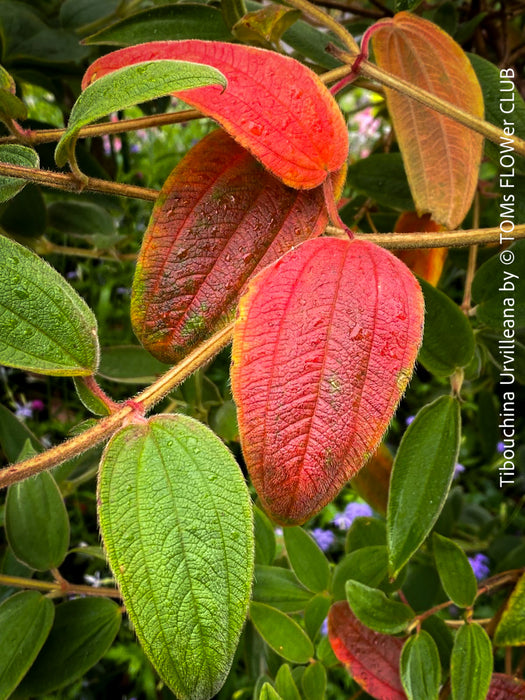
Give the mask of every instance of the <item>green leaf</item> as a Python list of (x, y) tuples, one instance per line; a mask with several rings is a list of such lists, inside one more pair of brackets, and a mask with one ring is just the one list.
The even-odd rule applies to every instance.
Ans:
[[(5, 546), (4, 553), (0, 565), (0, 573), (10, 576), (14, 576), (28, 578), (32, 577), (34, 570), (24, 564), (17, 559), (9, 546)], [(19, 591), (19, 589), (8, 584), (6, 585), (0, 585), (0, 603), (6, 599)]]
[(354, 580), (372, 587), (377, 587), (387, 579), (388, 573), (388, 557), (386, 545), (375, 545), (367, 547), (363, 547), (351, 552), (339, 561), (334, 571), (332, 585), (332, 594), (335, 601), (346, 599), (345, 587), (347, 580)]
[(491, 328), (503, 329), (503, 340), (514, 340), (516, 328), (525, 326), (525, 297), (520, 292), (520, 282), (525, 276), (525, 241), (519, 241), (509, 248), (490, 258), (477, 270), (472, 286), (472, 295), (477, 304), (476, 309), (476, 317)]
[[(471, 63), (478, 78), (483, 94), (485, 109), (485, 119), (499, 128), (503, 128), (502, 120), (505, 118), (513, 124), (506, 138), (511, 139), (517, 137), (525, 139), (525, 101), (514, 85), (509, 91), (510, 84), (505, 81), (512, 80), (514, 76), (504, 73), (506, 77), (502, 77), (498, 66), (475, 54), (467, 53), (467, 57)], [(502, 153), (501, 146), (485, 140), (485, 150), (487, 155), (493, 163), (498, 164)], [(516, 153), (512, 152), (517, 168), (523, 172), (525, 165), (525, 160)], [(506, 110), (513, 110), (505, 115), (499, 105)], [(504, 146), (509, 144), (501, 138), (500, 143)], [(481, 18), (485, 14), (481, 12), (475, 15), (474, 20), (481, 14)], [(510, 101), (504, 102), (500, 101), (502, 97)], [(457, 42), (461, 43), (460, 38), (456, 37)], [(501, 91), (504, 86), (506, 91)], [(499, 191), (504, 192), (503, 188)]]
[(105, 44), (117, 46), (129, 46), (150, 41), (175, 40), (193, 39), (223, 41), (231, 40), (232, 36), (223, 19), (222, 12), (208, 5), (192, 3), (185, 3), (176, 5), (166, 5), (141, 11), (109, 26), (83, 40), (84, 45)]
[(91, 374), (96, 368), (98, 360), (98, 347), (96, 319), (87, 305), (66, 281), (43, 260), (23, 246), (0, 235), (0, 257), (2, 261), (0, 268), (0, 364), (45, 374), (62, 376)]
[(35, 239), (43, 235), (46, 227), (46, 204), (39, 186), (29, 183), (17, 196), (0, 206), (0, 229), (11, 238), (18, 239)]
[(169, 365), (160, 362), (140, 346), (136, 345), (122, 345), (102, 348), (100, 363), (98, 374), (104, 378), (115, 382), (127, 384), (146, 385), (151, 383), (169, 369)]
[(401, 154), (397, 153), (390, 154), (374, 154), (364, 159), (359, 160), (348, 168), (347, 177), (347, 184), (370, 197), (383, 206), (400, 211), (406, 211), (415, 209), (404, 167)]
[(459, 449), (460, 433), (460, 412), (458, 400), (447, 396), (442, 396), (420, 410), (402, 438), (394, 463), (391, 478), (387, 516), (387, 539), (389, 554), (389, 567), (391, 575), (396, 575), (424, 541), (438, 517), (446, 499), (452, 480)]
[(45, 571), (59, 566), (65, 558), (69, 544), (70, 532), (68, 514), (58, 487), (52, 475), (45, 471), (9, 487), (5, 507), (5, 525), (7, 539), (16, 557), (35, 570)]
[(498, 646), (525, 646), (525, 573), (517, 583), (512, 593), (509, 598), (502, 616), (496, 630), (494, 637), (494, 643)]
[(254, 601), (268, 604), (284, 612), (295, 612), (304, 610), (307, 604), (312, 597), (312, 593), (302, 586), (293, 572), (281, 567), (272, 566), (256, 565), (252, 597)]
[(261, 636), (274, 651), (284, 658), (292, 662), (300, 664), (308, 663), (314, 652), (313, 644), (299, 625), (287, 615), (272, 607), (260, 603), (252, 602), (250, 606), (250, 617), (254, 625)]
[(87, 87), (74, 104), (66, 131), (59, 142), (55, 152), (55, 160), (58, 166), (63, 166), (71, 157), (78, 132), (82, 127), (111, 113), (177, 91), (214, 84), (226, 86), (226, 79), (218, 70), (209, 66), (182, 61), (158, 60), (130, 65), (103, 76)]
[(406, 605), (389, 599), (382, 591), (365, 585), (357, 581), (348, 580), (345, 587), (347, 600), (353, 612), (362, 623), (371, 629), (386, 634), (395, 634), (406, 630), (408, 623), (414, 618), (415, 612)]
[(312, 598), (305, 609), (304, 621), (306, 630), (311, 639), (314, 641), (327, 615), (332, 602), (332, 597), (325, 593), (320, 593)]
[(7, 407), (0, 405), (0, 446), (9, 462), (15, 462), (19, 460), (19, 455), (27, 440), (29, 440), (33, 449), (37, 452), (42, 451), (43, 447), (36, 437), (23, 422), (18, 419)]
[(301, 685), (303, 690), (304, 696), (307, 700), (324, 700), (327, 682), (327, 674), (323, 665), (318, 661), (317, 661), (307, 666), (301, 680)]
[[(0, 145), (0, 162), (7, 164), (32, 168), (38, 168), (40, 163), (38, 155), (34, 149), (25, 146), (14, 144)], [(22, 179), (4, 176), (0, 176), (0, 202), (4, 202), (15, 196), (28, 182)]]
[(27, 107), (16, 95), (9, 90), (4, 88), (0, 88), (0, 119), (8, 124), (13, 119), (21, 121), (25, 120), (27, 117)]
[(330, 576), (329, 564), (324, 554), (310, 535), (300, 527), (288, 527), (283, 530), (283, 534), (289, 561), (297, 577), (304, 586), (315, 593), (322, 592), (328, 588)]
[(458, 606), (464, 608), (473, 605), (477, 591), (477, 585), (475, 576), (471, 566), (463, 550), (453, 541), (434, 532), (432, 539), (434, 557), (442, 585), (449, 598)]
[(425, 619), (422, 623), (422, 628), (431, 635), (436, 645), (440, 659), (441, 665), (444, 670), (450, 668), (450, 661), (454, 639), (450, 630), (447, 626), (442, 618), (435, 615)]
[(437, 376), (448, 376), (452, 374), (459, 368), (466, 366), (472, 359), (475, 347), (474, 335), (469, 320), (456, 304), (445, 294), (424, 280), (418, 278), (425, 298), (425, 320), (423, 342), (419, 352), (418, 359), (428, 370)]
[(493, 666), (493, 661), (491, 641), (484, 629), (477, 623), (466, 623), (458, 630), (453, 648), (451, 660), (451, 687), (453, 700), (484, 700), (489, 689)]
[(110, 410), (106, 404), (95, 394), (87, 387), (82, 378), (74, 377), (73, 380), (78, 397), (84, 406), (95, 415), (100, 416), (109, 415)]
[(273, 687), (269, 682), (265, 682), (262, 687), (259, 696), (259, 700), (284, 700)]
[(400, 673), (402, 683), (409, 700), (438, 700), (441, 675), (440, 659), (437, 647), (432, 637), (422, 629), (416, 635), (409, 637), (402, 649), (400, 663)]
[(77, 62), (85, 58), (88, 52), (86, 48), (79, 45), (78, 38), (72, 33), (57, 29), (51, 29), (41, 20), (37, 13), (32, 11), (26, 3), (13, 2), (9, 0), (0, 0), (0, 34), (2, 38), (2, 60), (6, 65), (16, 63), (32, 64), (31, 68), (35, 68), (34, 64), (69, 64)]
[(6, 700), (19, 683), (32, 664), (45, 641), (52, 626), (54, 615), (54, 606), (51, 600), (36, 591), (22, 591), (10, 597), (0, 605), (0, 700)]
[(275, 686), (277, 691), (282, 699), (283, 700), (302, 700), (296, 684), (293, 678), (289, 664), (282, 664), (278, 671), (275, 678)]
[(255, 560), (256, 564), (266, 564), (270, 565), (273, 561), (275, 556), (276, 544), (274, 529), (269, 519), (263, 511), (256, 507), (253, 508), (254, 517), (255, 547)]
[(99, 520), (109, 562), (123, 596), (127, 611), (144, 650), (161, 677), (179, 698), (209, 698), (219, 690), (228, 673), (247, 611), (253, 572), (253, 527), (250, 497), (239, 467), (226, 447), (208, 428), (186, 416), (158, 415), (141, 424), (128, 426), (112, 438), (104, 454), (99, 479)]
[(48, 221), (50, 226), (61, 232), (70, 234), (83, 235), (101, 234), (108, 237), (115, 233), (116, 225), (113, 216), (104, 208), (91, 202), (73, 201), (62, 201), (52, 202), (48, 208)]
[(119, 605), (107, 598), (79, 598), (63, 603), (56, 608), (54, 624), (46, 641), (30, 670), (22, 682), (20, 689), (21, 693), (36, 696), (45, 695), (72, 682), (86, 673), (106, 652), (112, 643), (120, 627), (121, 613)]
[(63, 27), (74, 29), (82, 29), (88, 25), (112, 14), (119, 8), (120, 0), (65, 0), (60, 6), (60, 22)]
[(345, 551), (350, 552), (365, 547), (377, 545), (386, 545), (386, 527), (385, 522), (376, 517), (359, 517), (354, 520), (347, 534), (345, 544)]

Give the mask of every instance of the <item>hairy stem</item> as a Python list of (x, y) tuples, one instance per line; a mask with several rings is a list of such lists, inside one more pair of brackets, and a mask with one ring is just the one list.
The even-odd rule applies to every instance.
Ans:
[(7, 467), (0, 471), (0, 488), (6, 487), (57, 465), (82, 453), (88, 449), (106, 440), (133, 418), (133, 414), (139, 409), (144, 412), (149, 410), (176, 386), (209, 360), (231, 341), (234, 323), (232, 322), (219, 331), (193, 351), (177, 365), (172, 368), (132, 400), (123, 404), (119, 404), (119, 408), (109, 416), (101, 419), (91, 428), (59, 445), (26, 460)]
[(53, 594), (53, 597), (70, 595), (74, 594), (104, 597), (111, 597), (119, 599), (122, 597), (120, 593), (116, 588), (102, 587), (96, 587), (80, 584), (73, 584), (64, 580), (51, 582), (37, 580), (3, 574), (0, 574), (0, 585), (26, 589), (36, 590)]
[[(366, 77), (377, 81), (382, 85), (397, 91), (446, 116), (451, 118), (499, 145), (501, 138), (508, 138), (503, 130), (484, 120), (471, 114), (448, 102), (402, 79), (367, 61), (363, 61), (360, 66), (359, 74)], [(525, 156), (525, 140), (515, 137), (513, 141), (513, 147), (516, 153)], [(355, 57), (349, 56), (349, 60), (353, 61)]]
[(66, 191), (78, 192), (82, 190), (129, 197), (150, 201), (155, 201), (159, 192), (153, 189), (89, 177), (86, 180), (86, 184), (80, 184), (78, 179), (73, 174), (56, 172), (13, 165), (5, 163), (0, 163), (0, 175), (22, 179), (46, 186)]
[[(418, 248), (449, 247), (466, 247), (471, 245), (493, 243), (500, 244), (500, 227), (478, 229), (446, 231), (432, 233), (423, 232), (401, 233), (384, 233), (370, 234), (356, 233), (354, 238), (368, 241), (387, 249)], [(512, 234), (515, 240), (525, 238), (525, 224), (516, 226)], [(329, 234), (339, 237), (345, 238), (346, 234), (342, 229), (328, 226), (326, 230)]]
[[(161, 114), (131, 119), (126, 119), (113, 122), (106, 122), (85, 126), (78, 133), (77, 138), (86, 138), (127, 132), (179, 123), (202, 118), (202, 114), (196, 110), (191, 109), (178, 112)], [(59, 141), (66, 129), (44, 129), (36, 131), (30, 131), (25, 137), (29, 145), (35, 145)], [(0, 144), (20, 142), (20, 137), (13, 135), (0, 138)]]

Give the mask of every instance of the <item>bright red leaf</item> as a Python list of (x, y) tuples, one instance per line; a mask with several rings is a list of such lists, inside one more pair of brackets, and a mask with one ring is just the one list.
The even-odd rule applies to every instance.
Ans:
[(399, 673), (399, 663), (402, 648), (405, 640), (376, 632), (366, 627), (355, 617), (346, 601), (340, 601), (331, 606), (328, 617), (328, 634), (330, 643), (337, 658), (346, 665), (353, 678), (364, 690), (378, 700), (406, 700)]
[(333, 97), (315, 73), (294, 59), (264, 49), (226, 43), (190, 40), (151, 42), (125, 48), (101, 57), (90, 66), (83, 79), (83, 88), (98, 78), (121, 67), (135, 63), (160, 59), (176, 59), (211, 65), (223, 73), (229, 82), (226, 88), (215, 86), (185, 90), (174, 94), (220, 123), (227, 132), (285, 184), (298, 189), (309, 189), (321, 184), (331, 172), (339, 171), (345, 161), (348, 148), (348, 136), (345, 121)]
[(488, 694), (486, 700), (506, 700), (521, 699), (525, 698), (525, 682), (522, 680), (513, 678), (512, 676), (498, 673), (493, 673)]
[[(246, 151), (221, 130), (216, 130), (196, 145), (176, 167), (165, 183), (155, 205), (143, 242), (134, 278), (131, 311), (134, 330), (143, 345), (156, 357), (167, 363), (175, 362), (212, 333), (233, 314), (242, 288), (254, 273), (277, 259), (295, 245), (324, 232), (328, 219), (321, 188), (305, 191), (294, 190), (286, 186), (267, 171)], [(335, 189), (341, 190), (344, 174), (343, 170), (336, 178)]]
[(233, 344), (232, 389), (237, 406), (242, 446), (250, 476), (264, 506), (276, 521), (287, 524), (304, 522), (334, 498), (347, 480), (355, 475), (378, 445), (411, 375), (422, 335), (423, 297), (413, 274), (396, 258), (378, 246), (362, 241), (325, 238), (308, 241), (263, 270), (250, 282), (240, 302)]

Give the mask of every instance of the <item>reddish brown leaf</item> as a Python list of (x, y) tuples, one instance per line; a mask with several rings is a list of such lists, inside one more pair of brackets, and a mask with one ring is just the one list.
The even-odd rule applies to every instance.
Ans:
[(386, 514), (388, 499), (390, 478), (393, 462), (393, 457), (390, 451), (383, 442), (377, 449), (369, 460), (365, 465), (351, 481), (352, 488), (377, 512), (383, 515)]
[(228, 133), (285, 184), (298, 189), (309, 189), (321, 184), (330, 172), (338, 171), (344, 164), (348, 148), (348, 136), (345, 121), (332, 95), (316, 75), (296, 60), (261, 48), (217, 42), (191, 40), (151, 42), (121, 49), (100, 58), (91, 65), (83, 79), (83, 87), (106, 74), (126, 65), (160, 59), (182, 60), (210, 65), (222, 72), (228, 80), (228, 87), (212, 86), (181, 91), (180, 96), (183, 100), (219, 122)]
[[(267, 171), (246, 151), (221, 130), (216, 130), (191, 149), (165, 182), (155, 206), (141, 249), (134, 278), (131, 311), (134, 331), (144, 346), (157, 358), (168, 363), (176, 362), (217, 329), (234, 312), (242, 287), (253, 274), (278, 258), (292, 247), (323, 232), (328, 220), (321, 187), (306, 191), (294, 190), (284, 185)], [(344, 175), (342, 171), (336, 178), (336, 189), (341, 190)]]
[(276, 521), (287, 524), (304, 522), (333, 499), (349, 478), (353, 477), (375, 449), (390, 420), (412, 372), (422, 334), (423, 302), (420, 286), (406, 267), (387, 251), (364, 241), (325, 238), (308, 241), (266, 268), (250, 282), (240, 302), (233, 344), (232, 389), (237, 405), (242, 446), (250, 476), (264, 506)]
[[(448, 248), (422, 248), (420, 249), (401, 249), (394, 251), (396, 256), (400, 258), (415, 274), (424, 279), (434, 286), (438, 284), (448, 252)], [(395, 232), (437, 232), (445, 230), (443, 226), (434, 222), (428, 213), (420, 217), (414, 212), (403, 212), (398, 219), (394, 227)]]
[(399, 674), (399, 663), (402, 648), (405, 640), (375, 632), (366, 627), (355, 617), (346, 601), (340, 601), (331, 606), (328, 618), (328, 634), (330, 643), (337, 658), (346, 665), (354, 680), (368, 693), (378, 700), (406, 700)]
[[(391, 89), (385, 89), (388, 107), (394, 126), (417, 210), (421, 214), (430, 211), (434, 220), (452, 229), (460, 224), (469, 210), (477, 183), (483, 144), (483, 136)], [(393, 17), (377, 22), (371, 39), (377, 64), (393, 74), (447, 101), (478, 117), (482, 117), (484, 112), (482, 92), (472, 66), (462, 49), (447, 33), (431, 22), (408, 12), (401, 12)]]
[(488, 694), (486, 700), (511, 700), (517, 698), (525, 698), (525, 682), (508, 675), (497, 673), (493, 673)]

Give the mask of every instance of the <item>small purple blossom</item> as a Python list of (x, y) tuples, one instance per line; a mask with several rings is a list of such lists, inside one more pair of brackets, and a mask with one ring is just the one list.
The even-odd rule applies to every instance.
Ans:
[(412, 423), (415, 418), (415, 416), (411, 415), (406, 418), (405, 421), (406, 426), (408, 426)]
[(328, 634), (328, 618), (326, 617), (323, 622), (320, 629), (321, 633), (323, 636), (327, 636)]
[(281, 537), (279, 536), (283, 536), (283, 529), (280, 527), (276, 527), (274, 531), (276, 536)]
[(325, 530), (321, 528), (316, 528), (310, 532), (312, 536), (321, 550), (326, 551), (331, 547), (335, 540), (335, 534), (329, 530)]
[(45, 404), (39, 399), (35, 399), (30, 404), (33, 411), (37, 411), (37, 412), (41, 411), (45, 408)]
[(27, 418), (31, 418), (33, 414), (33, 410), (30, 403), (25, 402), (21, 403), (16, 402), (15, 416), (20, 419), (23, 420)]
[(78, 269), (74, 269), (76, 270), (72, 270), (66, 273), (66, 278), (69, 279), (77, 279), (79, 278), (79, 274)]
[(489, 561), (488, 557), (484, 554), (478, 553), (473, 557), (469, 557), (468, 560), (473, 570), (475, 576), (478, 581), (485, 579), (489, 574), (490, 570), (488, 565)]
[(499, 441), (497, 444), (496, 448), (499, 454), (503, 453), (505, 449), (505, 445), (503, 441)]
[(332, 521), (340, 530), (348, 530), (357, 517), (370, 517), (374, 513), (368, 504), (352, 502), (348, 504), (343, 512), (336, 515)]
[(459, 475), (465, 471), (465, 466), (459, 463), (456, 463), (454, 470), (453, 477), (454, 479), (458, 477)]

